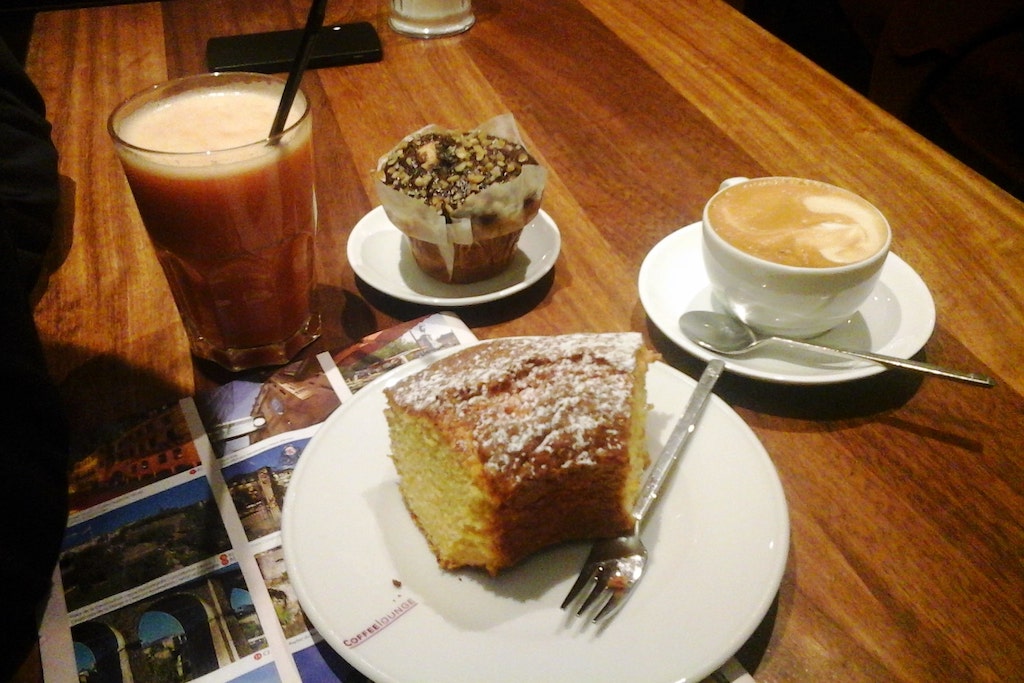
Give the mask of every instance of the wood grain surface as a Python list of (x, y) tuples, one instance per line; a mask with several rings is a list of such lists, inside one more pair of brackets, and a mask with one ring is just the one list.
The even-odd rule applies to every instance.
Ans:
[[(790, 508), (793, 544), (781, 590), (767, 618), (739, 655), (758, 681), (1010, 681), (1024, 677), (1024, 475), (1019, 454), (1024, 437), (1024, 206), (717, 0), (476, 0), (477, 24), (462, 36), (425, 42), (398, 36), (386, 27), (386, 3), (356, 0), (328, 5), (327, 23), (371, 21), (385, 43), (382, 63), (309, 71), (302, 86), (313, 102), (320, 219), (318, 292), (325, 314), (325, 335), (311, 351), (341, 348), (366, 334), (432, 310), (392, 299), (357, 280), (344, 255), (353, 224), (377, 204), (368, 171), (400, 137), (428, 123), (467, 128), (500, 113), (512, 112), (530, 149), (551, 172), (543, 206), (562, 229), (563, 251), (551, 275), (512, 298), (458, 311), (480, 338), (579, 331), (639, 330), (670, 364), (695, 377), (703, 365), (660, 335), (640, 304), (636, 278), (645, 254), (667, 234), (699, 219), (703, 203), (726, 176), (802, 175), (845, 186), (880, 206), (894, 227), (893, 249), (924, 279), (936, 303), (937, 328), (917, 358), (995, 376), (999, 386), (988, 390), (891, 373), (837, 385), (800, 388), (727, 376), (717, 391), (757, 433), (779, 470)], [(212, 36), (300, 27), (309, 6), (288, 0), (169, 0), (161, 2), (40, 13), (30, 46), (27, 66), (47, 102), (66, 192), (60, 232), (33, 300), (50, 367), (69, 405), (77, 439), (114, 420), (231, 379), (227, 373), (191, 359), (179, 319), (108, 138), (105, 119), (119, 101), (152, 83), (205, 70), (205, 43)]]

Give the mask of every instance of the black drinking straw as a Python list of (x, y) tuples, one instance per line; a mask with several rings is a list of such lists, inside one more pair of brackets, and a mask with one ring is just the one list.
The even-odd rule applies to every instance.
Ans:
[(325, 14), (326, 0), (313, 0), (302, 36), (298, 52), (289, 72), (280, 103), (270, 133), (271, 143), (282, 132), (313, 48), (317, 36), (322, 28)]

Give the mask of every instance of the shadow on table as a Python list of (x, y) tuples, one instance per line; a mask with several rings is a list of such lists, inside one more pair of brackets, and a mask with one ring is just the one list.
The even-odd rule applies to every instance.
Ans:
[(780, 597), (777, 595), (761, 622), (735, 655), (736, 660), (740, 662), (747, 671), (754, 675), (765, 655), (773, 634), (779, 609)]
[(409, 320), (428, 314), (446, 310), (454, 311), (470, 328), (491, 326), (517, 318), (529, 312), (541, 303), (547, 295), (553, 285), (556, 269), (552, 269), (535, 283), (516, 293), (498, 300), (469, 306), (448, 307), (443, 305), (426, 305), (404, 301), (378, 291), (357, 277), (356, 282), (360, 294), (370, 305), (388, 315), (400, 320)]
[[(141, 415), (184, 397), (188, 393), (184, 387), (175, 386), (154, 374), (127, 363), (123, 358), (106, 354), (92, 357), (78, 364), (56, 383), (63, 400), (71, 428), (73, 440), (81, 445), (82, 440), (94, 439), (98, 432), (116, 425), (119, 421)], [(70, 357), (91, 355), (89, 351), (52, 343), (46, 346), (47, 358), (61, 358), (64, 365)]]

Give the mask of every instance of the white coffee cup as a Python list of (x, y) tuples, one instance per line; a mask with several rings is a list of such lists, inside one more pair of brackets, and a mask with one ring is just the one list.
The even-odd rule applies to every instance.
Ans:
[(702, 224), (703, 258), (714, 296), (729, 312), (761, 332), (801, 338), (819, 335), (849, 320), (874, 291), (891, 244), (891, 229), (887, 220), (877, 208), (851, 191), (817, 181), (797, 177), (728, 178), (705, 205)]

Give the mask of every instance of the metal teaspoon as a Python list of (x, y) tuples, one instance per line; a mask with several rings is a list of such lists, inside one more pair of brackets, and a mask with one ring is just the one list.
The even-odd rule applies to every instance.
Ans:
[(684, 334), (701, 347), (724, 356), (731, 356), (744, 354), (767, 342), (781, 343), (793, 348), (830, 353), (834, 355), (851, 356), (877, 363), (886, 367), (923, 373), (965, 383), (989, 387), (995, 386), (994, 380), (982, 374), (961, 372), (944, 368), (928, 363), (903, 359), (862, 351), (843, 349), (795, 339), (760, 334), (739, 320), (724, 314), (707, 311), (689, 311), (681, 316), (679, 324)]

